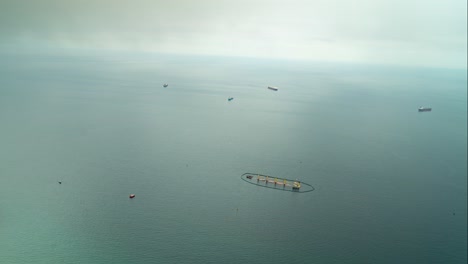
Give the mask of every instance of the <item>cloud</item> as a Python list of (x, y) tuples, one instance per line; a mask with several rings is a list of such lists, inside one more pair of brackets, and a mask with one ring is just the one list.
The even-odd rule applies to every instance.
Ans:
[(250, 1), (204, 0), (195, 1), (191, 0), (158, 1), (152, 0), (117, 1), (111, 0), (92, 1), (24, 0), (2, 0), (0, 12), (0, 40), (13, 46), (47, 46), (71, 49), (89, 48), (104, 49), (118, 49), (178, 53), (287, 58), (314, 60), (354, 61), (358, 62), (404, 64), (450, 67), (466, 67), (467, 33), (466, 20), (466, 1), (460, 0), (437, 1), (433, 0), (384, 1), (360, 0), (353, 1), (337, 0), (324, 1), (296, 0), (287, 1), (263, 0)]

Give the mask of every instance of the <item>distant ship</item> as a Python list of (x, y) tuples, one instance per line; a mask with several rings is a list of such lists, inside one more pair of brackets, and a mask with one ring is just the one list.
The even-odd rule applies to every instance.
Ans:
[(229, 100), (227, 101), (231, 101), (235, 98), (231, 97), (227, 99)]
[(294, 180), (283, 178), (269, 176), (256, 173), (245, 173), (241, 175), (241, 179), (249, 183), (262, 187), (279, 190), (285, 191), (289, 191), (301, 193), (313, 191), (314, 187), (307, 183), (298, 180)]
[(418, 111), (421, 112), (430, 112), (432, 109), (433, 108), (423, 107), (422, 106), (418, 108)]
[(163, 87), (168, 87), (168, 84), (164, 84)]
[(268, 86), (268, 89), (275, 91), (278, 91), (278, 88), (273, 86)]

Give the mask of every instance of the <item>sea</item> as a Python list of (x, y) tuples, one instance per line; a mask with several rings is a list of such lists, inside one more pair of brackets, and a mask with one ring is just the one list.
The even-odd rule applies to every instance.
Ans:
[[(31, 263), (225, 263), (337, 263), (467, 263), (467, 70), (329, 62), (181, 55), (104, 52), (25, 53), (1, 53), (0, 58), (0, 264)], [(313, 186), (316, 190), (306, 193), (285, 192), (245, 183), (240, 176), (247, 172), (299, 180)], [(419, 106), (432, 107), (432, 112), (418, 112)], [(268, 90), (268, 86), (278, 86), (278, 91)]]

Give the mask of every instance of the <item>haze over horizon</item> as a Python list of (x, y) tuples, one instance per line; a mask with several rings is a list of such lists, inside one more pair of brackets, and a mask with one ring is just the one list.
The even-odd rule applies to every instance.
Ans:
[(186, 0), (164, 1), (137, 0), (133, 1), (90, 0), (76, 1), (40, 0), (36, 1), (20, 0), (3, 0), (0, 5), (0, 48), (3, 52), (48, 49), (61, 49), (70, 51), (91, 50), (134, 51), (181, 54), (234, 56), (365, 63), (454, 68), (467, 68), (467, 2), (461, 0), (437, 1), (433, 0), (387, 1), (358, 0), (352, 2), (336, 0), (248, 1), (207, 0), (193, 1)]

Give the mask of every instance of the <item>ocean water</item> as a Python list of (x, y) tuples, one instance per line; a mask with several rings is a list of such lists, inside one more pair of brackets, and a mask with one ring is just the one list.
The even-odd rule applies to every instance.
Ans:
[[(413, 68), (289, 61), (132, 54), (24, 55), (2, 54), (0, 60), (0, 263), (364, 263), (467, 263), (467, 76), (464, 70)], [(280, 177), (299, 179), (316, 187), (313, 192), (302, 194), (272, 190), (245, 183), (239, 177), (247, 171)], [(421, 105), (434, 108), (432, 112), (420, 113), (416, 110)], [(268, 85), (279, 86), (278, 92), (267, 90)], [(128, 199), (130, 193), (136, 193), (136, 199)]]

